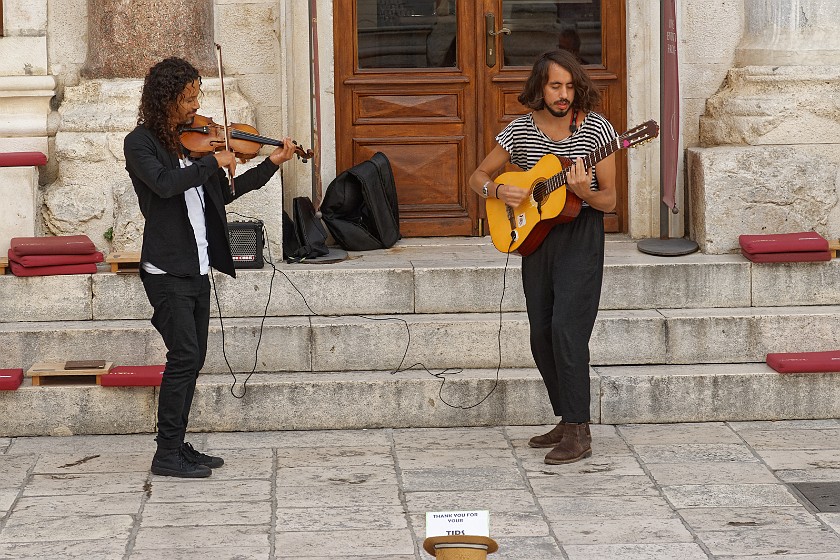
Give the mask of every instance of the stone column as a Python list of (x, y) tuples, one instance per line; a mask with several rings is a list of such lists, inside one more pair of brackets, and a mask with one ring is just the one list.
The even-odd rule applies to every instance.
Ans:
[(172, 56), (179, 56), (191, 62), (203, 76), (218, 75), (213, 39), (213, 0), (98, 0), (88, 0), (88, 57), (81, 76), (89, 78), (143, 78), (150, 67), (160, 60)]
[(744, 36), (736, 53), (736, 66), (814, 65), (835, 64), (840, 56), (840, 36), (837, 32), (837, 25), (840, 21), (840, 2), (833, 0), (745, 0), (746, 27)]
[(840, 35), (835, 31), (840, 25), (840, 3), (834, 0), (745, 0), (745, 33), (735, 53), (736, 67), (730, 70), (721, 89), (707, 101), (705, 113), (700, 119), (700, 148), (688, 150), (689, 186), (693, 209), (691, 220), (693, 236), (706, 253), (725, 253), (738, 250), (738, 235), (816, 230), (828, 239), (840, 237), (840, 205), (838, 171), (840, 167), (840, 144), (837, 133), (840, 122)]

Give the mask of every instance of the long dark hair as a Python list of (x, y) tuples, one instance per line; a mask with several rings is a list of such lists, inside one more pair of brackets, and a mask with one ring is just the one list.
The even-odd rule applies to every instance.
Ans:
[(543, 90), (548, 80), (549, 67), (553, 63), (557, 64), (568, 71), (572, 76), (575, 92), (574, 100), (572, 106), (583, 112), (593, 111), (601, 100), (601, 96), (593, 82), (581, 65), (572, 54), (562, 49), (544, 53), (535, 61), (522, 93), (517, 97), (520, 103), (533, 110), (540, 110), (544, 108)]
[(170, 113), (187, 85), (197, 80), (201, 81), (198, 70), (187, 61), (177, 57), (172, 57), (163, 60), (152, 67), (145, 78), (141, 98), (137, 124), (142, 125), (152, 131), (165, 147), (175, 153), (180, 153), (180, 141), (178, 131), (172, 128), (170, 121)]

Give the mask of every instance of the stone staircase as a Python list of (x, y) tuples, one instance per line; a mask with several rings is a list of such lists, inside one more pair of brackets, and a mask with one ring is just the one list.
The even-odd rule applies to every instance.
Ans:
[[(388, 250), (352, 254), (349, 260), (333, 265), (278, 265), (278, 269), (240, 270), (235, 280), (219, 274), (213, 276), (225, 331), (212, 319), (208, 355), (194, 403), (190, 429), (201, 431), (241, 431), (552, 423), (553, 419), (541, 380), (531, 358), (518, 257), (501, 254), (484, 238), (407, 239)], [(695, 255), (667, 258), (644, 255), (625, 237), (608, 236), (604, 289), (591, 346), (592, 419), (604, 423), (631, 423), (840, 417), (840, 374), (779, 375), (763, 363), (767, 352), (840, 350), (840, 262), (755, 265), (738, 255)], [(149, 321), (151, 311), (137, 275), (105, 272), (92, 275), (21, 278), (0, 275), (0, 368), (29, 367), (34, 363), (78, 359), (105, 359), (120, 365), (161, 364), (166, 351)], [(94, 385), (32, 386), (28, 379), (16, 392), (0, 392), (0, 436), (152, 432), (155, 424), (156, 390), (152, 388), (105, 388)]]

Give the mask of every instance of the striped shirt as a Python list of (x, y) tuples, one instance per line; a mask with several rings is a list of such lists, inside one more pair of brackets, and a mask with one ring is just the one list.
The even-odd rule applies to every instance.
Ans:
[[(610, 122), (599, 113), (589, 112), (575, 133), (560, 141), (554, 141), (546, 135), (536, 126), (531, 113), (517, 118), (496, 136), (496, 142), (510, 154), (510, 161), (526, 172), (536, 165), (540, 158), (549, 153), (574, 160), (579, 157), (585, 157), (598, 148), (608, 144), (618, 136)], [(591, 190), (599, 190), (597, 177), (593, 167)], [(584, 201), (583, 206), (589, 206)]]

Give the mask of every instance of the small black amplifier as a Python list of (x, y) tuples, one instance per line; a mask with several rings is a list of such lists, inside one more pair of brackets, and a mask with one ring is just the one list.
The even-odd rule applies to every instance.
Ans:
[(263, 221), (228, 222), (229, 238), (234, 265), (235, 269), (251, 269), (262, 268), (264, 264), (263, 255), (264, 242), (263, 231)]

